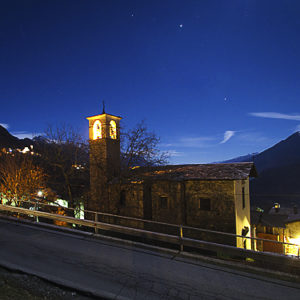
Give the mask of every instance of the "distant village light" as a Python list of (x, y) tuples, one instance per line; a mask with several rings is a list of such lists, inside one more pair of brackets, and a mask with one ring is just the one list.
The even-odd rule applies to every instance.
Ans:
[(30, 147), (26, 147), (22, 150), (20, 151), (24, 154), (30, 151), (29, 148)]

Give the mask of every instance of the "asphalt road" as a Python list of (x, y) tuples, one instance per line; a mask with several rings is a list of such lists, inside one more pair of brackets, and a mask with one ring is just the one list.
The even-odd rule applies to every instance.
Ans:
[(0, 219), (0, 265), (29, 273), (59, 284), (78, 290), (89, 292), (96, 296), (111, 299), (202, 299), (206, 300), (217, 299), (252, 299), (300, 299), (300, 285), (280, 280), (221, 267), (211, 264), (177, 258), (172, 255), (122, 245), (115, 243), (73, 234), (58, 232), (38, 227), (15, 223)]

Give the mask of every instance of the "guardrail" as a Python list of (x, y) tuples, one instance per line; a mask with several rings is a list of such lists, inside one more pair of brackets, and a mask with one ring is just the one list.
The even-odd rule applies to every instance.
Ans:
[[(290, 257), (274, 253), (260, 252), (235, 247), (235, 246), (221, 244), (207, 241), (190, 238), (183, 235), (183, 228), (189, 228), (196, 229), (191, 227), (187, 227), (171, 224), (167, 224), (178, 229), (178, 234), (169, 234), (150, 231), (142, 229), (129, 227), (91, 220), (79, 219), (69, 216), (65, 216), (52, 213), (0, 204), (0, 210), (7, 212), (21, 214), (29, 216), (41, 217), (49, 219), (87, 227), (97, 230), (109, 231), (149, 240), (154, 241), (178, 245), (182, 251), (184, 247), (209, 251), (213, 252), (222, 257), (245, 259), (251, 259), (263, 266), (274, 267), (279, 270), (300, 275), (300, 259), (296, 257)], [(244, 238), (244, 236), (239, 236), (228, 233), (214, 232), (209, 230), (197, 229), (203, 231), (216, 233), (232, 237), (239, 237)], [(136, 220), (158, 224), (166, 224), (157, 222), (135, 219)], [(270, 240), (261, 239), (246, 237), (246, 238), (253, 239), (266, 241), (270, 242)], [(92, 212), (97, 215), (102, 213)], [(124, 217), (128, 220), (133, 218)], [(280, 242), (274, 241), (274, 242), (283, 244)]]
[[(190, 231), (207, 234), (214, 235), (231, 238), (231, 241), (238, 239), (245, 239), (257, 242), (266, 242), (279, 245), (288, 246), (292, 246), (300, 248), (299, 245), (291, 243), (272, 240), (239, 235), (231, 233), (217, 231), (199, 228), (168, 223), (160, 222), (149, 220), (106, 213), (98, 212), (87, 210), (81, 209), (80, 211), (87, 215), (92, 216), (92, 219), (96, 222), (112, 224), (121, 223), (123, 220), (126, 225), (121, 225), (127, 227), (133, 228), (130, 226), (130, 220), (133, 224), (134, 228), (139, 227), (139, 224), (143, 224), (139, 228), (146, 228), (145, 224), (153, 226), (147, 226), (153, 231), (163, 233), (162, 230), (167, 228), (170, 235), (178, 235), (181, 237), (190, 237), (186, 233)], [(78, 209), (64, 207), (54, 202), (50, 204), (38, 201), (28, 201), (18, 200), (19, 203), (32, 204), (32, 208), (36, 209), (40, 209), (42, 205), (42, 207), (47, 207), (51, 208), (55, 207), (59, 207), (63, 208), (66, 212), (70, 212), (74, 215), (74, 211), (79, 211)], [(98, 227), (94, 227), (96, 233), (98, 233)], [(226, 244), (226, 243), (224, 238), (222, 244)], [(85, 226), (86, 225), (74, 223), (73, 224), (81, 225)], [(299, 258), (299, 250), (297, 255)]]

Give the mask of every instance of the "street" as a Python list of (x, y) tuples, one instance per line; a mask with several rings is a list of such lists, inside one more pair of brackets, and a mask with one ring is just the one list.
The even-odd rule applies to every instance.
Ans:
[(54, 231), (40, 227), (14, 223), (0, 218), (0, 265), (29, 273), (70, 288), (90, 293), (95, 296), (111, 299), (220, 299), (299, 299), (300, 285), (234, 270), (198, 261), (192, 264), (190, 260), (178, 259), (170, 254), (156, 252), (144, 249), (127, 246), (90, 237)]

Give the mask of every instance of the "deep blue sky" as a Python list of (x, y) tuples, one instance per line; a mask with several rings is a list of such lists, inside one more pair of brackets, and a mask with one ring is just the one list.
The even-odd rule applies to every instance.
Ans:
[(296, 131), (300, 126), (300, 1), (228, 0), (187, 1), (143, 0), (134, 1), (94, 0), (22, 0), (1, 0), (0, 5), (0, 124), (7, 124), (9, 131), (16, 134), (22, 132), (30, 134), (43, 132), (47, 125), (64, 122), (72, 124), (87, 138), (88, 132), (88, 123), (85, 117), (101, 113), (101, 101), (105, 100), (108, 113), (123, 116), (123, 125), (129, 128), (145, 118), (149, 128), (161, 136), (161, 149), (171, 151), (171, 163), (201, 163), (222, 160), (245, 154), (263, 150)]

